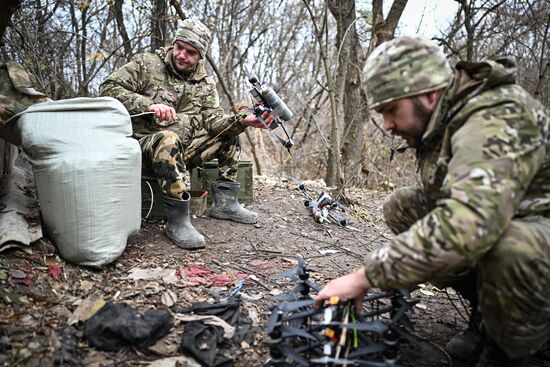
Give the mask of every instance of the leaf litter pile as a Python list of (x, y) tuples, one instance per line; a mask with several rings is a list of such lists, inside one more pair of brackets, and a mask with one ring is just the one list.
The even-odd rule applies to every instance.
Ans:
[[(277, 303), (272, 297), (290, 292), (293, 286), (291, 281), (273, 276), (297, 266), (297, 256), (304, 257), (311, 271), (311, 280), (320, 285), (337, 276), (343, 275), (359, 267), (365, 254), (387, 242), (393, 236), (382, 220), (381, 205), (387, 193), (357, 189), (346, 189), (351, 229), (332, 223), (318, 223), (304, 204), (304, 197), (295, 182), (257, 176), (254, 183), (254, 202), (246, 206), (260, 214), (257, 225), (245, 225), (206, 217), (192, 218), (193, 225), (207, 238), (207, 249), (190, 252), (179, 248), (164, 236), (162, 221), (143, 222), (141, 230), (129, 239), (127, 249), (118, 260), (101, 270), (78, 267), (63, 261), (48, 240), (43, 238), (33, 245), (31, 251), (11, 250), (0, 254), (0, 366), (45, 366), (52, 365), (75, 366), (192, 366), (211, 365), (260, 366), (268, 364), (270, 358), (265, 326), (270, 307)], [(426, 284), (412, 294), (420, 303), (412, 317), (417, 335), (429, 341), (424, 347), (405, 345), (400, 352), (400, 365), (420, 367), (449, 365), (442, 347), (452, 335), (465, 327), (463, 306), (452, 291), (446, 293)], [(124, 316), (136, 320), (133, 330), (124, 330), (113, 339), (113, 334)], [(315, 195), (331, 191), (316, 181), (306, 181), (306, 188)], [(85, 334), (94, 320), (104, 329), (93, 329), (93, 336), (107, 338), (93, 341)], [(215, 310), (199, 310), (197, 305), (229, 305)], [(189, 341), (194, 332), (210, 336), (204, 340)], [(109, 350), (97, 347), (103, 341)], [(221, 327), (209, 327), (213, 321)], [(217, 334), (211, 330), (223, 330)]]

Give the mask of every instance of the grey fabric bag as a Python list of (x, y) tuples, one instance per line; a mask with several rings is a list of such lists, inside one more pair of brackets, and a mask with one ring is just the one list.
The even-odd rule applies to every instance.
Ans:
[(122, 104), (112, 97), (98, 98), (79, 98), (41, 103), (30, 107), (18, 116), (17, 128), (20, 132), (22, 146), (31, 159), (45, 231), (54, 242), (63, 258), (75, 264), (96, 267), (110, 263), (120, 256), (126, 247), (128, 236), (140, 229), (141, 194), (140, 189), (141, 165), (141, 150), (138, 142), (132, 138), (132, 127), (130, 117)]

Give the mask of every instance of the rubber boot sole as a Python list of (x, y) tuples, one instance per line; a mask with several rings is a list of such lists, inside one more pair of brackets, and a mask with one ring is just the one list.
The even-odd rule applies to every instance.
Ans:
[(229, 220), (240, 223), (245, 224), (256, 224), (257, 222), (257, 217), (248, 217), (250, 218), (242, 217), (235, 217), (229, 214), (222, 212), (211, 211), (209, 212), (209, 216), (218, 219)]
[(165, 231), (166, 236), (175, 244), (182, 249), (191, 250), (201, 249), (206, 247), (206, 245), (204, 241), (193, 241), (189, 242), (189, 241), (184, 242), (175, 240), (172, 235)]

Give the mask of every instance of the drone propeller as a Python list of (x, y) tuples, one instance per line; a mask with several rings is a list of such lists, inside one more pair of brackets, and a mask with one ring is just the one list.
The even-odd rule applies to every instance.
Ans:
[(272, 299), (278, 301), (284, 301), (289, 302), (306, 300), (311, 298), (309, 295), (310, 290), (312, 289), (317, 292), (321, 291), (320, 290), (319, 286), (311, 282), (305, 281), (308, 283), (299, 283), (291, 290), (289, 294), (276, 296), (271, 296)]
[(310, 289), (312, 289), (317, 292), (321, 291), (320, 290), (320, 287), (315, 284), (311, 282), (306, 280), (306, 281), (301, 282), (292, 289), (291, 293), (297, 294), (301, 294), (305, 295), (309, 294)]
[(305, 307), (310, 306), (315, 302), (312, 298), (308, 300), (296, 301), (282, 304), (272, 307), (270, 316), (269, 316), (267, 324), (267, 331), (268, 335), (272, 334), (275, 330), (275, 327), (282, 322), (283, 318), (283, 314), (287, 312), (292, 312), (301, 309)]
[(321, 313), (325, 311), (321, 308), (315, 307), (301, 312), (295, 313), (289, 316), (285, 317), (283, 315), (283, 321), (289, 321), (300, 320), (304, 318), (313, 316)]
[(281, 333), (281, 338), (297, 337), (301, 337), (306, 339), (315, 340), (319, 340), (316, 337), (303, 329), (301, 329), (294, 327), (286, 325), (284, 325), (280, 327)]
[(311, 364), (302, 356), (291, 347), (285, 343), (280, 343), (277, 347), (284, 356), (289, 359), (297, 363), (301, 366), (307, 367)]
[(356, 349), (349, 353), (348, 358), (358, 357), (359, 356), (363, 356), (371, 354), (383, 352), (384, 351), (386, 347), (384, 343), (380, 342), (376, 342), (369, 345), (365, 347), (363, 347)]
[(302, 276), (307, 275), (308, 271), (307, 266), (306, 268), (305, 260), (301, 257), (297, 257), (298, 263), (298, 267), (286, 271), (282, 273), (277, 274), (273, 277), (278, 278), (289, 278), (297, 281), (301, 280), (300, 276)]
[(292, 312), (305, 307), (313, 305), (316, 301), (312, 299), (307, 299), (305, 300), (301, 300), (285, 303), (276, 306), (274, 307), (283, 312)]
[(320, 292), (321, 288), (320, 286), (308, 280), (304, 281), (304, 283), (312, 289), (316, 291), (316, 292)]
[(420, 344), (425, 342), (425, 340), (418, 336), (409, 332), (409, 331), (400, 327), (394, 326), (390, 326), (391, 330), (397, 333), (401, 337), (406, 340), (410, 342)]
[(276, 326), (280, 321), (282, 317), (282, 313), (277, 310), (278, 309), (273, 309), (268, 319), (267, 326), (267, 334), (270, 335), (273, 333)]
[(350, 323), (334, 322), (322, 323), (322, 326), (327, 327), (346, 327), (347, 329), (360, 331), (373, 332), (380, 334), (384, 333), (388, 329), (387, 325), (380, 321), (374, 321), (366, 323)]
[(352, 360), (341, 358), (334, 358), (326, 356), (319, 358), (311, 359), (311, 362), (321, 364), (327, 365), (329, 364), (333, 366), (356, 366), (377, 367), (387, 367), (391, 366), (385, 362), (369, 361), (360, 361)]
[(391, 317), (391, 321), (394, 322), (401, 321), (404, 315), (407, 310), (407, 308), (403, 306)]
[(271, 296), (270, 298), (277, 301), (290, 302), (294, 301), (298, 301), (303, 300), (303, 297), (298, 297), (300, 296), (294, 293), (288, 293), (290, 294), (275, 296)]
[(394, 293), (390, 292), (384, 292), (382, 293), (377, 293), (373, 294), (367, 293), (364, 298), (363, 302), (368, 302), (384, 298), (386, 298), (390, 297), (394, 295)]
[(391, 318), (391, 322), (395, 323), (399, 321), (408, 329), (412, 330), (414, 328), (412, 324), (406, 314), (408, 312), (413, 312), (413, 306), (419, 301), (408, 301), (402, 297), (400, 297), (395, 300), (401, 307)]

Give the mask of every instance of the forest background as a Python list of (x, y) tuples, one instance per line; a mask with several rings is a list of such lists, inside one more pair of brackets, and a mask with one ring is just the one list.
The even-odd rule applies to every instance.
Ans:
[[(0, 62), (16, 60), (35, 76), (40, 89), (56, 100), (81, 96), (97, 97), (99, 85), (111, 72), (126, 63), (133, 55), (171, 44), (179, 21), (188, 17), (201, 20), (212, 30), (213, 39), (206, 63), (217, 80), (222, 105), (229, 114), (241, 105), (251, 105), (245, 70), (251, 71), (277, 91), (295, 114), (287, 125), (295, 145), (291, 155), (262, 130), (248, 129), (243, 137), (244, 157), (253, 161), (255, 173), (290, 176), (300, 179), (324, 179), (327, 185), (390, 189), (411, 180), (415, 172), (414, 161), (392, 153), (396, 143), (382, 130), (379, 116), (369, 111), (363, 77), (364, 62), (377, 45), (403, 33), (402, 17), (405, 7), (419, 7), (418, 29), (425, 23), (435, 23), (437, 16), (429, 9), (438, 1), (400, 0), (389, 1), (377, 0), (238, 0), (234, 1), (144, 0), (2, 0), (0, 7)], [(550, 41), (548, 36), (550, 23), (550, 2), (543, 0), (455, 0), (456, 11), (432, 38), (443, 48), (453, 64), (461, 60), (475, 61), (502, 56), (513, 56), (518, 64), (519, 83), (546, 106), (550, 106)], [(15, 148), (0, 142), (0, 151), (9, 152)], [(5, 162), (0, 167), (0, 174), (6, 171)]]

